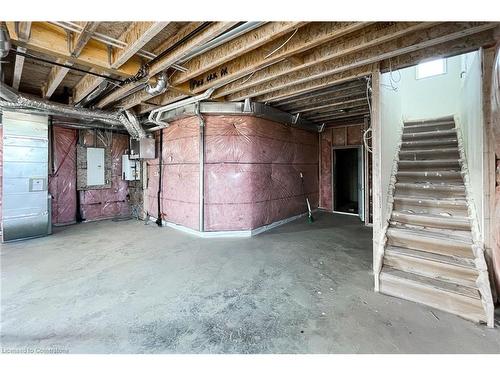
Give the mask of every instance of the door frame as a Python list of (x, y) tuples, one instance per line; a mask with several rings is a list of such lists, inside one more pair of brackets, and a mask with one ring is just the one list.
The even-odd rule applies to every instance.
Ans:
[[(332, 189), (332, 212), (339, 214), (359, 217), (362, 222), (366, 224), (368, 219), (366, 213), (366, 186), (367, 182), (365, 176), (366, 167), (365, 156), (365, 147), (362, 145), (348, 145), (346, 146), (332, 146), (331, 149), (332, 171), (332, 179), (331, 183)], [(358, 202), (358, 205), (363, 205), (363, 212), (364, 216), (363, 221), (359, 213), (347, 213), (349, 212), (336, 211), (335, 202), (335, 193), (336, 189), (335, 182), (336, 184), (335, 178), (336, 164), (335, 151), (343, 149), (357, 149), (361, 154), (361, 166), (362, 170), (361, 173), (362, 179), (361, 183), (362, 195), (362, 202)], [(358, 177), (360, 174), (358, 170)]]

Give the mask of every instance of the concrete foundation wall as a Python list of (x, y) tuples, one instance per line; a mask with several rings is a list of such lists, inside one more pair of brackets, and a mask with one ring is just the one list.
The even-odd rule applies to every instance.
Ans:
[[(251, 116), (229, 116), (205, 115), (205, 198), (204, 215), (205, 231), (220, 231), (249, 230), (306, 212), (305, 195), (308, 196), (313, 208), (318, 206), (318, 134)], [(199, 119), (194, 116), (171, 122), (170, 126), (163, 130), (163, 172), (162, 176), (161, 213), (164, 220), (199, 231)], [(148, 161), (148, 187), (146, 191), (147, 209), (152, 216), (157, 216), (157, 203), (159, 159)], [(304, 176), (304, 196), (300, 178), (301, 171)]]

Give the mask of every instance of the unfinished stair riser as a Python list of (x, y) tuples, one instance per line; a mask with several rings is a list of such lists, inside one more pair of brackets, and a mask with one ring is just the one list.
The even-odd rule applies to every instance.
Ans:
[(478, 266), (477, 247), (472, 236), (472, 224), (464, 179), (463, 156), (459, 148), (460, 142), (452, 116), (436, 120), (407, 122), (404, 124), (395, 177), (395, 189), (391, 197), (392, 209), (387, 228), (382, 270), (379, 278), (381, 292), (393, 296), (428, 305), (460, 316), (476, 322), (491, 322), (485, 310), (484, 300), (478, 282), (482, 277), (481, 270)]

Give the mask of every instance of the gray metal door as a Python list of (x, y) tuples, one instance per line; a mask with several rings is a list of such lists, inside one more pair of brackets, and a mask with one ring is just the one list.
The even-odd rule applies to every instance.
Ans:
[(48, 116), (31, 115), (17, 112), (4, 111), (2, 116), (3, 128), (3, 190), (2, 241), (9, 241), (46, 235), (49, 230), (48, 189)]

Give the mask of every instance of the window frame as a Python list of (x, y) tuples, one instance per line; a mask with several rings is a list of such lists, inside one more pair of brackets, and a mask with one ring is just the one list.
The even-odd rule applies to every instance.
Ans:
[[(447, 59), (445, 58), (437, 58), (431, 60), (423, 61), (419, 63), (416, 65), (415, 74), (415, 79), (417, 80), (421, 80), (438, 76), (442, 75), (447, 74)], [(434, 74), (423, 76), (425, 77), (419, 77), (419, 67), (423, 64), (430, 63), (428, 62), (438, 61), (438, 60), (442, 61), (442, 64), (443, 68), (442, 72)]]

